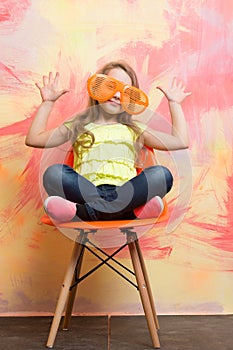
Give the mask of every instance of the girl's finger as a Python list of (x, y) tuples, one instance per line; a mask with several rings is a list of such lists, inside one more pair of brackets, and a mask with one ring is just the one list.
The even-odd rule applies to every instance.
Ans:
[(185, 87), (182, 81), (181, 80), (177, 86), (179, 89), (183, 91), (185, 88)]
[(38, 89), (41, 90), (43, 88), (36, 82), (35, 84)]
[(56, 72), (56, 74), (54, 80), (55, 85), (58, 86), (59, 78), (59, 72)]
[(156, 87), (156, 88), (165, 94), (165, 92), (163, 88), (159, 86)]
[(185, 89), (185, 88), (184, 84), (183, 86), (180, 87), (180, 89), (183, 93)]
[(49, 80), (47, 76), (43, 76), (43, 82), (44, 86), (48, 84)]
[(61, 95), (63, 95), (71, 91), (67, 89), (65, 89), (61, 91)]
[(53, 76), (52, 72), (49, 72), (49, 84), (51, 84), (53, 80)]
[(174, 77), (170, 80), (169, 87), (169, 88), (173, 88), (176, 84), (176, 77)]

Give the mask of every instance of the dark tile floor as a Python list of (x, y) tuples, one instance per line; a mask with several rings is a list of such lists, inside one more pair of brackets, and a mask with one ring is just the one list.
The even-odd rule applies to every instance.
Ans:
[[(92, 317), (77, 316), (72, 318), (69, 331), (65, 331), (59, 330), (54, 346), (54, 350), (100, 350), (148, 350), (152, 349), (149, 333), (146, 321), (144, 316), (112, 316), (110, 319), (110, 326), (111, 334), (108, 338), (108, 316)], [(233, 350), (233, 342), (231, 338), (233, 323), (233, 315), (212, 315), (210, 316), (159, 316), (160, 329), (159, 334), (161, 345), (161, 350)], [(46, 349), (46, 343), (52, 317), (0, 317), (0, 350), (41, 350)]]

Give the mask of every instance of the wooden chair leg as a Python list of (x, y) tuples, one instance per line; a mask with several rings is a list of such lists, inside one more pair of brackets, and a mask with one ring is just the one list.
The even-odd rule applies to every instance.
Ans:
[[(63, 325), (63, 330), (68, 330), (68, 328), (70, 321), (72, 313), (74, 303), (77, 291), (78, 284), (76, 284), (69, 292), (69, 294), (66, 308), (64, 320)], [(81, 251), (82, 252), (78, 253), (79, 259), (78, 257), (78, 262), (75, 269), (71, 285), (74, 285), (78, 278), (79, 278), (82, 264), (84, 253), (84, 246), (81, 246), (80, 244)]]
[(152, 341), (153, 347), (156, 348), (160, 348), (160, 343), (157, 331), (154, 315), (152, 308), (149, 294), (143, 271), (142, 266), (137, 247), (135, 241), (135, 235), (131, 233), (132, 234), (128, 233), (127, 236), (127, 240), (130, 254), (138, 286), (140, 295), (148, 326)]
[(50, 330), (46, 346), (49, 348), (53, 347), (61, 319), (65, 306), (68, 297), (69, 291), (77, 262), (78, 259), (80, 255), (82, 247), (80, 243), (76, 242), (75, 243), (70, 262), (68, 266), (62, 286), (57, 304), (51, 327)]
[(146, 266), (144, 260), (140, 245), (138, 240), (135, 240), (135, 244), (137, 249), (139, 258), (140, 260), (142, 270), (146, 284), (150, 301), (151, 304), (151, 308), (154, 316), (156, 327), (158, 330), (160, 329), (157, 315), (154, 300), (153, 295), (150, 284), (149, 279), (147, 272)]

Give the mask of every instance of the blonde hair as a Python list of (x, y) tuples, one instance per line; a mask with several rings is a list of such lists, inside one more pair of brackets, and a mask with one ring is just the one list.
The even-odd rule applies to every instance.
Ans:
[[(93, 144), (95, 140), (93, 133), (85, 128), (85, 125), (98, 120), (99, 114), (99, 105), (98, 101), (93, 99), (94, 98), (89, 97), (87, 109), (82, 113), (78, 114), (74, 119), (73, 124), (72, 134), (71, 138), (72, 142), (79, 146), (86, 148), (90, 148)], [(125, 71), (130, 77), (132, 82), (132, 86), (139, 88), (139, 85), (136, 73), (131, 66), (127, 63), (123, 61), (113, 61), (106, 64), (100, 69), (96, 73), (103, 74), (108, 74), (110, 70), (115, 69), (121, 69)], [(141, 130), (132, 119), (132, 116), (126, 112), (123, 112), (117, 115), (117, 122), (127, 126), (133, 130), (136, 135), (136, 139), (135, 148), (137, 153), (141, 147), (142, 141)], [(86, 136), (89, 141), (91, 136), (91, 141), (86, 143), (85, 137), (77, 138), (81, 135)]]

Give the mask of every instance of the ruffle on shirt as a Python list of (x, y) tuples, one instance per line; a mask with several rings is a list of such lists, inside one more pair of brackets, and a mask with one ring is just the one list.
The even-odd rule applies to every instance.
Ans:
[(75, 170), (97, 186), (103, 184), (121, 185), (136, 175), (135, 162), (135, 154), (134, 143), (136, 140), (136, 136), (133, 131), (126, 126), (121, 124), (98, 125), (92, 123), (88, 125), (88, 129), (95, 135), (95, 143), (91, 148), (87, 149), (82, 148), (80, 153), (80, 147), (75, 153), (74, 166)]
[[(121, 160), (110, 161), (106, 161), (94, 159), (89, 162), (83, 163), (80, 169), (80, 173), (86, 178), (97, 186), (104, 184), (109, 184), (118, 186), (121, 185), (136, 175), (136, 170), (133, 163), (129, 167), (129, 162)], [(95, 169), (95, 171), (92, 170)]]

